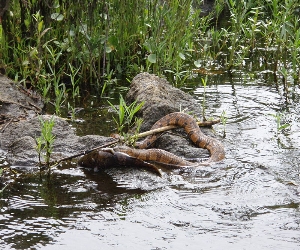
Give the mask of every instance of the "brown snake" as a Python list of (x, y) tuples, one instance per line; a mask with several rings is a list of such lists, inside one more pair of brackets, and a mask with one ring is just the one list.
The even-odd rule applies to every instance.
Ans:
[[(159, 120), (152, 126), (151, 130), (156, 129), (160, 127), (166, 126), (173, 125), (179, 126), (185, 129), (186, 133), (196, 146), (201, 148), (208, 149), (210, 153), (210, 157), (205, 163), (217, 162), (222, 160), (225, 158), (225, 154), (224, 147), (221, 142), (214, 138), (205, 135), (201, 130), (193, 117), (185, 113), (175, 112), (176, 113), (171, 113), (163, 117)], [(137, 144), (138, 148), (145, 149), (152, 145), (161, 134), (162, 133), (151, 135), (141, 142)], [(163, 154), (160, 158), (165, 158)]]
[(172, 113), (165, 116), (156, 122), (151, 128), (154, 129), (165, 126), (174, 125), (183, 127), (194, 144), (201, 148), (208, 149), (211, 155), (207, 161), (196, 164), (185, 160), (171, 153), (161, 149), (146, 149), (154, 143), (161, 133), (156, 134), (146, 137), (146, 139), (138, 143), (138, 149), (131, 148), (126, 146), (117, 146), (113, 148), (107, 148), (96, 150), (80, 158), (78, 164), (84, 167), (94, 168), (94, 167), (103, 169), (112, 166), (125, 166), (130, 165), (147, 169), (159, 175), (160, 175), (160, 172), (154, 165), (147, 163), (147, 161), (160, 163), (166, 166), (175, 167), (198, 165), (207, 165), (213, 162), (218, 162), (225, 158), (225, 153), (223, 145), (217, 140), (203, 134), (194, 118), (188, 114), (176, 112), (177, 113)]

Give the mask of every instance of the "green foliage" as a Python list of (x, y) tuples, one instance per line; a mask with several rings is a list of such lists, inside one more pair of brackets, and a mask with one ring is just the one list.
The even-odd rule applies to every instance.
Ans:
[(276, 130), (277, 128), (276, 133), (279, 134), (277, 133), (289, 127), (291, 125), (287, 123), (282, 123), (282, 120), (283, 114), (278, 112), (275, 114), (270, 114), (271, 116), (275, 118), (276, 124)]
[[(57, 97), (57, 113), (69, 87), (65, 89), (61, 84), (65, 78), (69, 79), (72, 96), (78, 95), (81, 82), (96, 88), (103, 95), (116, 84), (116, 76), (136, 74), (142, 70), (170, 77), (178, 86), (191, 76), (193, 68), (204, 69), (221, 68), (232, 72), (251, 63), (251, 71), (270, 70), (284, 78), (285, 84), (288, 84), (287, 78), (299, 81), (300, 49), (299, 4), (297, 0), (240, 0), (216, 0), (214, 10), (209, 15), (201, 16), (201, 1), (186, 0), (154, 1), (144, 0), (138, 1), (134, 0), (122, 1), (113, 0), (77, 1), (24, 1), (12, 0), (9, 12), (5, 11), (0, 29), (0, 64), (11, 78), (25, 83), (29, 81), (46, 96), (53, 94)], [(225, 11), (227, 23), (221, 22)]]
[(55, 125), (54, 116), (52, 116), (51, 119), (47, 120), (43, 120), (42, 117), (39, 117), (40, 122), (41, 126), (41, 135), (37, 138), (36, 139), (37, 144), (36, 148), (37, 152), (38, 152), (40, 165), (43, 165), (42, 162), (41, 156), (43, 155), (45, 165), (49, 168), (50, 168), (50, 158), (52, 153), (54, 141), (55, 141), (55, 137), (52, 132), (54, 125)]
[(141, 109), (144, 104), (144, 102), (139, 103), (139, 104), (135, 101), (128, 106), (125, 101), (121, 94), (120, 96), (118, 109), (112, 103), (108, 101), (109, 104), (118, 115), (118, 118), (114, 118), (115, 124), (116, 122), (118, 132), (124, 139), (125, 143), (133, 144), (136, 140), (137, 138), (134, 136), (129, 136), (128, 131), (134, 127), (135, 127), (135, 136), (138, 132), (142, 122), (142, 120), (134, 116)]
[(225, 139), (226, 133), (226, 125), (228, 118), (226, 115), (226, 113), (224, 109), (220, 117), (222, 125), (223, 125), (223, 136)]
[(206, 120), (205, 116), (206, 104), (206, 89), (208, 78), (207, 74), (205, 78), (201, 78), (201, 81), (204, 88), (203, 96), (202, 107), (202, 114), (203, 120)]

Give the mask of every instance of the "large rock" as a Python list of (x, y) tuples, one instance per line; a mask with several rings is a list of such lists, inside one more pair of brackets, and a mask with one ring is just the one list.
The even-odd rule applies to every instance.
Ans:
[[(48, 115), (41, 115), (44, 104), (41, 97), (37, 94), (26, 89), (21, 85), (16, 83), (4, 76), (0, 76), (0, 149), (7, 151), (6, 158), (7, 162), (11, 165), (28, 166), (33, 166), (40, 162), (36, 148), (36, 140), (41, 134), (41, 124), (39, 119), (47, 120), (53, 117)], [(91, 135), (80, 137), (76, 135), (69, 123), (60, 117), (54, 116), (54, 127), (52, 132), (55, 137), (55, 141), (53, 147), (52, 161), (61, 159), (98, 146), (109, 140), (109, 138), (96, 135)]]
[[(40, 119), (48, 120), (53, 116), (46, 115), (42, 115), (39, 117), (34, 117), (31, 119), (18, 122), (12, 124), (8, 127), (5, 130), (0, 136), (0, 148), (6, 150), (7, 150), (7, 160), (11, 165), (26, 166), (31, 166), (36, 165), (39, 161), (38, 154), (36, 148), (37, 145), (36, 140), (41, 134), (41, 128)], [(109, 140), (107, 137), (96, 135), (89, 135), (80, 137), (76, 135), (74, 131), (66, 121), (59, 117), (54, 116), (54, 126), (52, 132), (55, 137), (55, 140), (53, 146), (53, 152), (50, 157), (52, 161), (58, 160), (62, 158), (77, 154), (86, 150), (97, 147)]]
[[(0, 101), (2, 101), (2, 105), (0, 110), (9, 120), (0, 126), (0, 149), (7, 151), (7, 161), (12, 165), (27, 166), (31, 166), (38, 163), (38, 154), (36, 150), (36, 140), (41, 134), (41, 124), (39, 119), (47, 120), (53, 116), (39, 114), (40, 110), (43, 106), (41, 99), (37, 99), (26, 95), (13, 83), (6, 78), (0, 76)], [(132, 102), (136, 100), (145, 103), (138, 115), (144, 119), (143, 130), (148, 130), (159, 119), (169, 113), (179, 111), (184, 109), (200, 117), (201, 111), (200, 106), (192, 96), (172, 86), (165, 80), (151, 74), (145, 73), (141, 73), (134, 78), (127, 96), (127, 101)], [(54, 116), (54, 123), (53, 134), (56, 138), (53, 146), (52, 161), (61, 159), (98, 146), (109, 141), (108, 137), (93, 135), (83, 136), (81, 137), (76, 135), (74, 130), (67, 121), (59, 117)], [(209, 156), (207, 151), (193, 146), (186, 134), (181, 128), (171, 133), (166, 133), (158, 139), (156, 147), (164, 149), (180, 156), (191, 158), (198, 157), (200, 158)]]
[(147, 73), (141, 73), (134, 77), (133, 79), (126, 97), (127, 102), (130, 103), (136, 101), (139, 103), (144, 101), (144, 104), (140, 111), (138, 115), (143, 118), (143, 123), (140, 131), (149, 130), (154, 123), (161, 118), (166, 115), (173, 112), (177, 112), (183, 110), (187, 112), (191, 112), (199, 117), (201, 113), (201, 109), (199, 104), (192, 96), (169, 84), (167, 80), (160, 78), (155, 75)]
[[(158, 120), (169, 113), (176, 112), (183, 110), (186, 112), (191, 113), (201, 119), (201, 105), (190, 95), (177, 88), (174, 87), (165, 80), (155, 75), (147, 73), (140, 73), (133, 79), (126, 97), (127, 102), (130, 103), (137, 100), (137, 103), (144, 102), (143, 106), (139, 112), (138, 115), (143, 118), (143, 124), (141, 127), (141, 131), (150, 130), (153, 124)], [(185, 131), (182, 129), (176, 129), (162, 135), (157, 141), (154, 146), (168, 151), (182, 157), (189, 158), (208, 158), (209, 156), (208, 151), (194, 146), (187, 136)], [(210, 130), (204, 128), (205, 134), (214, 137), (214, 136)]]

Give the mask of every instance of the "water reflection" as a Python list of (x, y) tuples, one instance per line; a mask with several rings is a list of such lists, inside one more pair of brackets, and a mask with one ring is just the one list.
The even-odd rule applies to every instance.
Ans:
[[(137, 249), (145, 248), (150, 249), (199, 249), (199, 245), (209, 249), (254, 249), (296, 249), (300, 246), (299, 171), (299, 89), (295, 88), (289, 97), (289, 103), (276, 88), (266, 84), (239, 77), (229, 79), (219, 76), (211, 76), (212, 85), (206, 88), (206, 111), (207, 117), (219, 116), (224, 109), (228, 117), (226, 128), (226, 137), (222, 139), (226, 149), (226, 160), (222, 163), (211, 166), (170, 171), (163, 171), (163, 178), (135, 169), (112, 169), (98, 173), (83, 171), (72, 164), (56, 168), (50, 179), (45, 176), (29, 175), (13, 185), (9, 192), (5, 192), (0, 201), (0, 246), (9, 249), (41, 248), (46, 249), (81, 249), (87, 246), (91, 249), (122, 249), (126, 248)], [(275, 119), (270, 114), (287, 111), (285, 121), (291, 124), (289, 130), (277, 132)], [(203, 88), (199, 85), (195, 90), (195, 97), (199, 99), (199, 105), (202, 105)], [(214, 126), (216, 136), (222, 136), (223, 124)]]

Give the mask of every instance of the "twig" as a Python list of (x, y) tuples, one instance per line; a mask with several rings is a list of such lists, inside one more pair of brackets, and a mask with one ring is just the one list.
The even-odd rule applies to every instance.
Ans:
[(67, 157), (61, 159), (56, 162), (51, 166), (58, 165), (60, 162), (68, 160), (75, 158), (79, 156), (85, 155), (95, 150), (106, 147), (110, 146), (118, 142), (120, 140), (115, 139), (114, 140), (105, 144), (102, 144), (102, 145), (95, 148), (89, 149), (91, 150), (84, 151), (74, 155)]
[(13, 120), (13, 118), (12, 118), (1, 128), (0, 133), (3, 133), (6, 128), (10, 125)]
[[(174, 125), (170, 125), (168, 126), (162, 127), (152, 130), (147, 131), (139, 134), (136, 136), (139, 138), (146, 137), (146, 136), (162, 132), (176, 128), (178, 128), (178, 126)], [(197, 121), (198, 126), (203, 126), (201, 127), (207, 126), (211, 126), (215, 124), (220, 123), (220, 119), (215, 120), (198, 122)]]
[[(85, 151), (82, 152), (65, 158), (63, 158), (54, 163), (55, 164), (51, 166), (55, 166), (59, 164), (60, 162), (68, 160), (75, 158), (79, 156), (85, 155), (95, 150), (99, 150), (98, 149), (110, 146), (120, 141), (120, 139), (115, 139), (114, 141), (110, 142), (107, 143), (92, 149)], [(167, 126), (152, 130), (141, 133), (137, 135), (138, 138), (145, 137), (149, 135), (162, 132), (176, 128), (178, 128), (178, 126), (170, 125), (171, 126)], [(220, 119), (216, 119), (218, 120), (206, 121), (198, 122), (196, 123), (200, 126), (211, 126), (220, 122)]]

